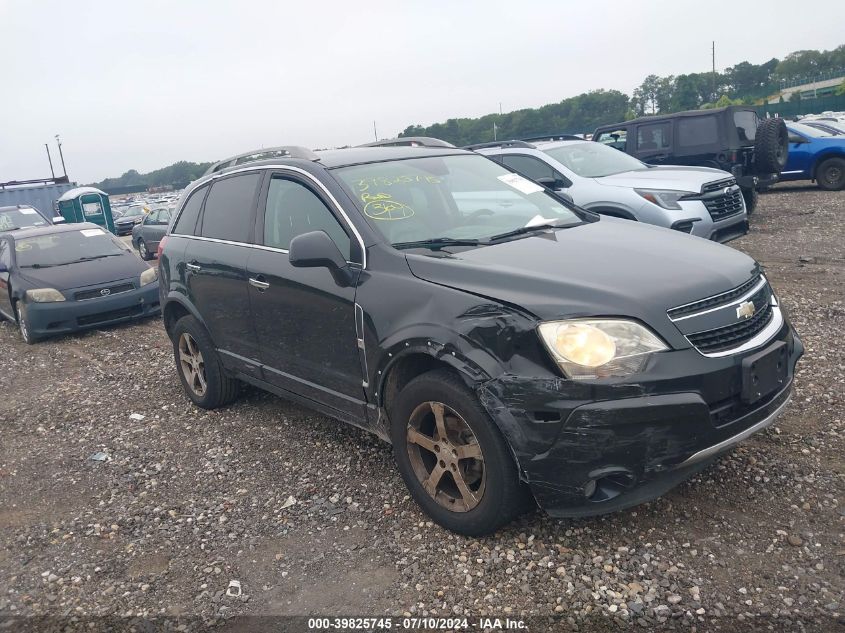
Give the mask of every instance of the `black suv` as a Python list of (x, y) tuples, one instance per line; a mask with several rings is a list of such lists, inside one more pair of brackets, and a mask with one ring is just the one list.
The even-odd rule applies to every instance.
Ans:
[(674, 231), (585, 212), (483, 155), (450, 148), (357, 148), (317, 152), (293, 147), (280, 150), (278, 157), (215, 170), (186, 189), (160, 255), (160, 289), (166, 330), (173, 343), (177, 372), (188, 397), (201, 407), (216, 408), (235, 399), (240, 381), (257, 386), (373, 432), (392, 443), (398, 468), (414, 499), (438, 523), (462, 534), (479, 535), (496, 529), (536, 502), (555, 517), (606, 513), (651, 499), (708, 465), (716, 456), (773, 421), (789, 400), (794, 368), (804, 349), (756, 262), (736, 250)]
[(617, 148), (649, 164), (702, 166), (720, 169), (731, 173), (742, 190), (748, 214), (752, 214), (757, 202), (757, 191), (776, 182), (787, 161), (788, 153), (788, 132), (781, 118), (761, 119), (753, 108), (730, 106), (722, 108), (680, 112), (664, 115), (649, 116), (597, 128), (592, 140)]

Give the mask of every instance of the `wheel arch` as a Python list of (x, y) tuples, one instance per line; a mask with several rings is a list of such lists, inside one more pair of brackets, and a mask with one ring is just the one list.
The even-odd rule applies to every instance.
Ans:
[(824, 150), (814, 157), (812, 167), (810, 171), (810, 180), (816, 180), (817, 171), (820, 165), (830, 158), (839, 158), (845, 161), (845, 152), (836, 150)]
[(596, 205), (598, 206), (585, 207), (587, 210), (597, 214), (635, 221), (639, 221), (634, 214), (628, 210), (613, 206), (605, 205)]
[(162, 316), (166, 332), (169, 337), (177, 321), (185, 316), (190, 315), (197, 319), (207, 331), (208, 329), (204, 320), (199, 314), (197, 310), (181, 295), (177, 293), (171, 293), (167, 298), (162, 310)]

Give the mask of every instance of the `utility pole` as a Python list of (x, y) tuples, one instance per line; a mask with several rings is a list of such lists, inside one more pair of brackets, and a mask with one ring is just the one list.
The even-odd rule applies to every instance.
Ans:
[(376, 125), (376, 121), (374, 120), (373, 124), (374, 134), (374, 139), (377, 143), (379, 139), (378, 137)]
[(48, 144), (46, 142), (45, 144), (45, 148), (47, 152), (48, 158), (49, 163), (51, 171), (51, 176), (54, 180), (55, 179), (55, 175), (54, 171), (51, 157)]
[(503, 103), (499, 102), (499, 113), (501, 117), (502, 115), (502, 104)]
[(712, 41), (712, 47), (711, 51), (712, 59), (712, 84), (713, 100), (715, 103), (716, 97), (716, 79), (715, 56), (715, 41)]
[(67, 174), (64, 159), (63, 160), (62, 145), (60, 140), (60, 136), (57, 134), (55, 137), (57, 141), (58, 147), (64, 175), (66, 178)]
[(497, 139), (497, 126), (495, 120), (493, 123), (493, 140), (496, 141)]

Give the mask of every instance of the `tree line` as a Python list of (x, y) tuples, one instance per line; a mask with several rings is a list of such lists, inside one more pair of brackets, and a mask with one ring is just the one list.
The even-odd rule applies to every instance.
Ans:
[(107, 178), (98, 183), (92, 183), (92, 186), (102, 189), (115, 189), (125, 187), (157, 187), (188, 183), (202, 176), (212, 162), (197, 163), (185, 161), (179, 161), (171, 165), (143, 174), (134, 169), (129, 170), (119, 177)]
[(506, 138), (522, 138), (540, 134), (590, 132), (599, 125), (647, 115), (737, 104), (753, 105), (779, 92), (786, 83), (793, 85), (811, 82), (827, 75), (845, 74), (845, 44), (830, 51), (807, 50), (792, 52), (781, 60), (774, 58), (760, 64), (743, 61), (720, 72), (707, 72), (665, 76), (648, 75), (630, 96), (615, 90), (597, 90), (565, 99), (558, 103), (502, 114), (490, 114), (477, 118), (457, 118), (428, 126), (412, 125), (404, 129), (398, 136), (431, 136), (461, 145)]

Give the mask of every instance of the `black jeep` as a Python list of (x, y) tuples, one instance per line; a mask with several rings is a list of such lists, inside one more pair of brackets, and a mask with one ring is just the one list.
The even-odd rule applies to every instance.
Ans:
[(752, 213), (757, 201), (757, 191), (776, 182), (787, 161), (788, 149), (788, 133), (784, 123), (780, 118), (760, 119), (753, 107), (730, 106), (725, 108), (679, 112), (665, 115), (649, 116), (597, 128), (592, 140), (614, 147), (634, 156), (646, 163), (658, 165), (686, 165), (718, 168), (733, 174), (742, 190), (748, 214)]

